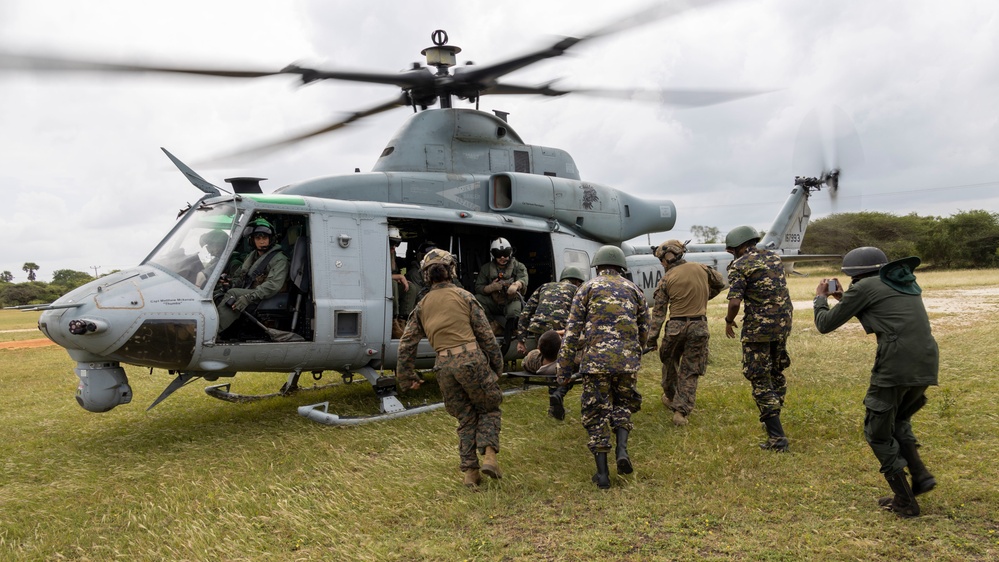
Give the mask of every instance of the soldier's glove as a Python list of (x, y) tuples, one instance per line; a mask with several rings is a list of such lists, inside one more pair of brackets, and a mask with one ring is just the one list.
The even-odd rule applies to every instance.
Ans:
[(232, 309), (240, 313), (244, 311), (252, 302), (252, 301), (249, 295), (242, 295), (236, 299), (232, 306)]
[(484, 287), (483, 290), (485, 294), (491, 294), (498, 291), (502, 289), (502, 283), (498, 281), (489, 284)]

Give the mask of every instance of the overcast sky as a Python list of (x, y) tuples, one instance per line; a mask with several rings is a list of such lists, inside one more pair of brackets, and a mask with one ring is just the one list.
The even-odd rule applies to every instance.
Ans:
[[(510, 123), (528, 143), (563, 148), (573, 156), (584, 179), (617, 187), (640, 196), (672, 198), (679, 214), (674, 232), (651, 239), (690, 238), (691, 225), (715, 226), (723, 232), (744, 223), (766, 230), (792, 186), (794, 176), (820, 174), (823, 159), (797, 138), (809, 115), (839, 114), (860, 138), (845, 151), (840, 192), (834, 204), (824, 191), (812, 198), (813, 219), (835, 212), (876, 211), (944, 216), (977, 208), (999, 213), (999, 9), (996, 1), (854, 0), (731, 0), (577, 46), (570, 55), (543, 62), (507, 77), (514, 82), (536, 84), (557, 79), (560, 87), (720, 88), (777, 90), (768, 94), (707, 108), (683, 109), (576, 96), (551, 100), (505, 96), (483, 97), (481, 109), (510, 111)], [(201, 196), (158, 150), (162, 145), (190, 165), (262, 141), (298, 133), (397, 95), (393, 87), (329, 81), (299, 88), (290, 76), (245, 80), (150, 75), (46, 75), (0, 72), (0, 174), (8, 245), (0, 254), (0, 267), (24, 282), (23, 263), (39, 263), (41, 281), (60, 268), (102, 273), (138, 264), (171, 227), (178, 210)], [(0, 3), (0, 50), (125, 62), (277, 70), (294, 61), (331, 68), (392, 72), (422, 61), (432, 30), (446, 29), (463, 62), (492, 63), (550, 43), (558, 36), (578, 36), (650, 3), (634, 0), (612, 2), (433, 0), (386, 1), (130, 0), (5, 0)], [(399, 108), (289, 149), (224, 168), (197, 168), (206, 179), (220, 186), (231, 176), (265, 176), (264, 192), (310, 177), (368, 170), (411, 110)]]

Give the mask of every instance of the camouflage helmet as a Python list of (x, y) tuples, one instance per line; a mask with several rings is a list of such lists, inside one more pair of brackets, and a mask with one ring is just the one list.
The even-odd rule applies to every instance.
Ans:
[(888, 263), (887, 255), (877, 247), (860, 247), (850, 251), (844, 256), (841, 268), (842, 272), (852, 278), (869, 273), (877, 272), (883, 266)]
[(444, 265), (449, 271), (452, 279), (457, 279), (457, 274), (456, 263), (452, 254), (445, 250), (438, 248), (433, 248), (426, 253), (421, 262), (420, 267), (424, 281), (428, 286), (432, 283), (429, 278), (429, 273), (431, 266), (438, 264)]
[(726, 248), (737, 248), (752, 240), (759, 240), (761, 236), (758, 230), (751, 226), (740, 226), (731, 230), (726, 236), (725, 242)]
[(662, 243), (655, 249), (654, 253), (657, 258), (661, 260), (665, 259), (667, 254), (671, 253), (676, 257), (670, 261), (675, 261), (683, 257), (687, 250), (685, 244), (675, 239), (671, 239)]
[(592, 262), (593, 267), (598, 267), (602, 265), (607, 265), (616, 266), (622, 269), (627, 269), (627, 264), (626, 259), (622, 250), (617, 246), (606, 245), (599, 248), (594, 255)]
[(583, 272), (581, 268), (574, 266), (568, 266), (562, 269), (559, 279), (559, 281), (570, 279), (576, 279), (582, 281), (586, 281), (586, 276)]

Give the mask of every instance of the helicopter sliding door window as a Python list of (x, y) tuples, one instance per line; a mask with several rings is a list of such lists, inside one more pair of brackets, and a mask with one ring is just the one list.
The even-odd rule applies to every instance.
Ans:
[(360, 318), (360, 311), (337, 311), (335, 315), (334, 335), (336, 339), (353, 338), (359, 338), (361, 333)]

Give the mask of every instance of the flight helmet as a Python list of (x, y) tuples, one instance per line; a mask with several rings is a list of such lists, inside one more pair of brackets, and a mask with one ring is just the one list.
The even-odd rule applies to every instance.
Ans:
[(258, 218), (250, 222), (247, 237), (252, 240), (257, 234), (266, 234), (269, 238), (268, 244), (265, 248), (265, 250), (269, 250), (274, 245), (275, 239), (275, 229), (270, 222), (263, 218)]
[(502, 237), (496, 238), (498, 239), (493, 240), (490, 246), (490, 252), (493, 258), (504, 257), (508, 257), (512, 256), (514, 250), (508, 240)]
[(402, 239), (400, 231), (398, 227), (393, 226), (389, 226), (388, 233), (390, 244), (398, 245), (401, 244)]

